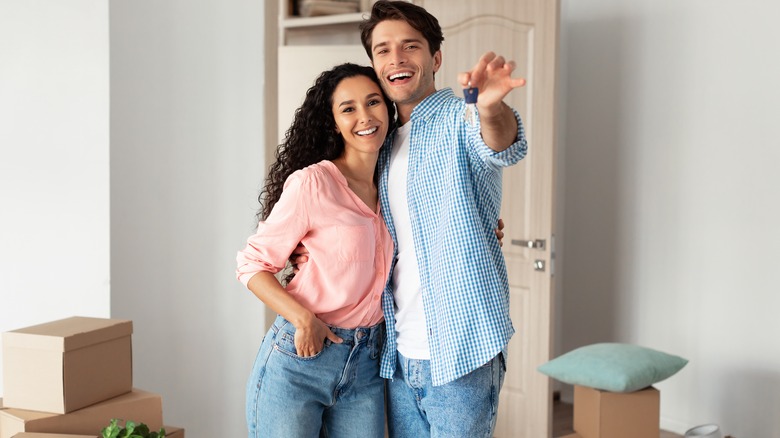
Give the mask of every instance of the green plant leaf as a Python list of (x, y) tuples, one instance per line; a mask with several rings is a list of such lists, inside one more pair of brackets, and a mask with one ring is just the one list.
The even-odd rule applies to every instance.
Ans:
[(151, 432), (148, 426), (143, 423), (136, 423), (132, 421), (126, 421), (124, 427), (119, 426), (119, 420), (115, 419), (112, 419), (110, 425), (102, 430), (103, 438), (165, 438), (165, 431), (162, 427), (159, 432)]
[(102, 438), (117, 438), (120, 431), (118, 424), (118, 419), (112, 419), (109, 426), (108, 426), (102, 430)]

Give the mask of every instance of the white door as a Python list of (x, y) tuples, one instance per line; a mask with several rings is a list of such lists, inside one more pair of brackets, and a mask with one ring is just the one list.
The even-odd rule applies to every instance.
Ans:
[[(507, 102), (518, 111), (523, 119), (529, 145), (529, 154), (520, 164), (504, 170), (502, 217), (506, 224), (503, 248), (509, 271), (511, 313), (516, 332), (508, 347), (507, 372), (501, 395), (496, 437), (529, 438), (549, 437), (551, 433), (551, 388), (549, 379), (537, 372), (536, 367), (550, 359), (553, 294), (551, 276), (551, 245), (553, 225), (554, 139), (554, 106), (555, 96), (557, 29), (559, 4), (557, 0), (420, 0), (415, 1), (437, 17), (444, 31), (442, 69), (436, 74), (437, 88), (451, 87), (458, 93), (462, 92), (457, 82), (457, 73), (469, 70), (485, 51), (491, 50), (517, 62), (515, 76), (527, 78), (527, 87), (513, 91)], [(525, 241), (544, 241), (544, 248), (528, 248)]]

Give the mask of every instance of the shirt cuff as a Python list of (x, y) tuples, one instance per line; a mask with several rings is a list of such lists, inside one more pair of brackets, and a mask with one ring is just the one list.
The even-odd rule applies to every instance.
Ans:
[(468, 125), (468, 131), (469, 135), (472, 139), (476, 152), (483, 161), (490, 166), (496, 168), (507, 167), (517, 163), (526, 156), (528, 146), (521, 117), (517, 111), (511, 108), (517, 122), (517, 134), (514, 143), (503, 151), (499, 152), (495, 151), (485, 144), (481, 134), (481, 124), (478, 112), (475, 116), (476, 123), (472, 126)]

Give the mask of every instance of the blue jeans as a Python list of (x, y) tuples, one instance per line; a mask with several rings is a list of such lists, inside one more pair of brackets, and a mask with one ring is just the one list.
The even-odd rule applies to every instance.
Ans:
[(294, 343), (295, 327), (279, 315), (262, 342), (247, 387), (247, 421), (250, 438), (269, 437), (291, 438), (296, 437), (384, 437), (384, 381), (379, 375), (379, 362), (385, 330), (383, 323), (369, 328), (346, 329), (331, 327), (332, 331), (345, 341), (338, 345), (326, 339), (323, 350), (315, 356), (303, 358), (297, 355)]
[(398, 352), (398, 362), (393, 380), (388, 381), (388, 422), (390, 438), (450, 437), (491, 438), (495, 427), (499, 393), (504, 380), (505, 368), (503, 354), (498, 355), (481, 367), (454, 381), (440, 386), (431, 386), (430, 361), (425, 360), (407, 359)]

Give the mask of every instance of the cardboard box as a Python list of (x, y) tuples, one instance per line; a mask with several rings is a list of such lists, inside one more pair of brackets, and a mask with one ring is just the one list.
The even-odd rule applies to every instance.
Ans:
[(183, 428), (179, 428), (174, 426), (164, 426), (164, 427), (166, 434), (166, 438), (185, 438), (185, 431)]
[(61, 434), (39, 433), (29, 433), (26, 432), (15, 435), (13, 438), (99, 438), (99, 435), (83, 435)]
[(162, 400), (160, 395), (154, 393), (133, 389), (130, 393), (66, 414), (57, 414), (11, 408), (0, 411), (0, 438), (10, 438), (21, 432), (39, 432), (73, 434), (100, 435), (103, 428), (110, 424), (111, 419), (131, 420), (137, 423), (145, 423), (152, 430), (159, 430), (162, 426)]
[(3, 365), (4, 401), (6, 408), (13, 408), (63, 414), (127, 393), (132, 389), (132, 349), (131, 345), (132, 321), (124, 320), (80, 317), (74, 317), (3, 333)]
[(660, 395), (658, 390), (652, 387), (629, 393), (616, 393), (575, 385), (574, 390), (574, 430), (583, 438), (658, 438), (660, 434)]

